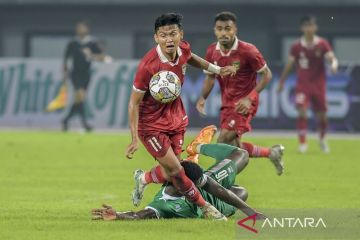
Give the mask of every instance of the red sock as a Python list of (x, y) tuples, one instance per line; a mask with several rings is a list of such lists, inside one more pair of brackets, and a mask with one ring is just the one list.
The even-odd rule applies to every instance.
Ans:
[(301, 144), (305, 144), (306, 142), (307, 125), (307, 120), (306, 118), (298, 117), (297, 122), (297, 128), (299, 141)]
[(172, 182), (179, 192), (180, 192), (190, 201), (200, 207), (204, 206), (205, 205), (205, 201), (201, 195), (199, 191), (192, 181), (187, 177), (183, 168), (182, 169), (177, 175), (171, 177)]
[(326, 118), (325, 120), (323, 120), (319, 121), (318, 126), (320, 139), (324, 139), (328, 125), (328, 122)]
[(160, 165), (157, 165), (149, 171), (145, 172), (145, 180), (147, 184), (152, 183), (164, 183), (165, 181), (165, 179), (162, 173)]
[(243, 149), (244, 149), (248, 152), (250, 157), (268, 157), (270, 154), (270, 148), (262, 147), (255, 145), (252, 144), (247, 142), (242, 142), (241, 144)]

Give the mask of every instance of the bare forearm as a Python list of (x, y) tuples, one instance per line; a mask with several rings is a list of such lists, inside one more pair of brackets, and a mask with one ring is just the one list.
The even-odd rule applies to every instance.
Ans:
[(139, 104), (133, 103), (130, 100), (128, 108), (128, 113), (129, 119), (128, 117), (130, 132), (131, 132), (132, 140), (133, 141), (137, 141), (138, 133), (137, 134), (138, 128), (139, 110)]
[(188, 62), (191, 66), (198, 68), (200, 68), (204, 70), (207, 70), (209, 66), (209, 62), (200, 57), (195, 54), (192, 53), (192, 56)]
[(256, 91), (259, 93), (267, 86), (272, 77), (271, 69), (267, 68), (262, 72), (260, 73), (261, 77), (261, 80), (260, 80), (255, 88), (255, 92)]
[(293, 66), (293, 62), (291, 61), (289, 61), (286, 65), (281, 74), (280, 79), (281, 83), (284, 83), (288, 77), (291, 71)]
[(209, 76), (208, 75), (204, 81), (203, 87), (202, 89), (201, 96), (205, 101), (211, 92), (213, 88), (214, 84), (214, 79), (211, 77)]
[(137, 212), (131, 212), (133, 211), (127, 212), (116, 212), (116, 220), (137, 220), (152, 219), (157, 218), (156, 214), (153, 210), (149, 209), (144, 209), (146, 210), (141, 210)]

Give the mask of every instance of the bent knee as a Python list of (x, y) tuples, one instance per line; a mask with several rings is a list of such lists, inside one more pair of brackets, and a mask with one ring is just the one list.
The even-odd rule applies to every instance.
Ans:
[(237, 148), (232, 154), (232, 156), (231, 154), (232, 159), (236, 160), (238, 159), (245, 163), (246, 166), (249, 162), (249, 154), (246, 150), (239, 148)]

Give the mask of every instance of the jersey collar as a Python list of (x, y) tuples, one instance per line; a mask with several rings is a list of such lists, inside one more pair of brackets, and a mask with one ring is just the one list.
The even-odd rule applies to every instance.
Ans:
[(239, 42), (237, 37), (235, 35), (235, 40), (232, 47), (231, 48), (227, 53), (224, 53), (221, 49), (220, 44), (218, 41), (216, 45), (216, 50), (219, 50), (222, 56), (230, 56), (231, 52), (231, 51), (239, 49), (238, 48)]
[(172, 66), (174, 66), (178, 64), (180, 57), (182, 55), (182, 51), (179, 46), (177, 50), (177, 55), (178, 55), (177, 59), (175, 63), (169, 61), (166, 57), (161, 50), (160, 45), (157, 45), (156, 50), (160, 60), (163, 63), (168, 63)]
[(168, 200), (173, 201), (180, 199), (181, 199), (185, 200), (185, 196), (178, 197), (172, 196), (166, 193), (165, 191), (167, 186), (163, 188), (162, 193), (162, 197), (159, 199), (166, 201)]
[(306, 41), (304, 36), (302, 36), (300, 40), (300, 43), (303, 47), (308, 48), (312, 48), (317, 45), (320, 41), (320, 37), (316, 36), (314, 36), (313, 42), (309, 44)]

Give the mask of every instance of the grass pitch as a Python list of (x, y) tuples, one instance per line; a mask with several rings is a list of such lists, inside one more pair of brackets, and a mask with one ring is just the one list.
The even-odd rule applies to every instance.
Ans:
[[(198, 239), (235, 239), (236, 221), (245, 216), (239, 213), (227, 222), (185, 219), (175, 220), (153, 220), (133, 222), (106, 222), (90, 220), (90, 209), (107, 202), (118, 210), (134, 210), (130, 197), (133, 186), (132, 171), (137, 168), (149, 169), (156, 163), (141, 145), (133, 160), (125, 159), (124, 151), (131, 137), (123, 134), (104, 134), (96, 133), (81, 135), (76, 133), (38, 132), (16, 132), (2, 131), (0, 135), (0, 240), (17, 239), (82, 239), (86, 240), (111, 239)], [(273, 167), (267, 159), (252, 159), (249, 165), (237, 179), (237, 183), (247, 188), (250, 193), (248, 203), (257, 209), (266, 208), (360, 208), (359, 196), (360, 168), (360, 140), (329, 139), (332, 150), (331, 154), (322, 154), (314, 140), (310, 141), (310, 150), (305, 156), (296, 152), (297, 143), (295, 138), (280, 138), (274, 133), (274, 138), (246, 138), (246, 140), (262, 145), (269, 146), (280, 142), (286, 146), (285, 156), (286, 168), (284, 175), (278, 178)], [(160, 186), (153, 185), (146, 190), (141, 207), (146, 206)], [(212, 161), (207, 158), (201, 158), (201, 164), (206, 168)]]

